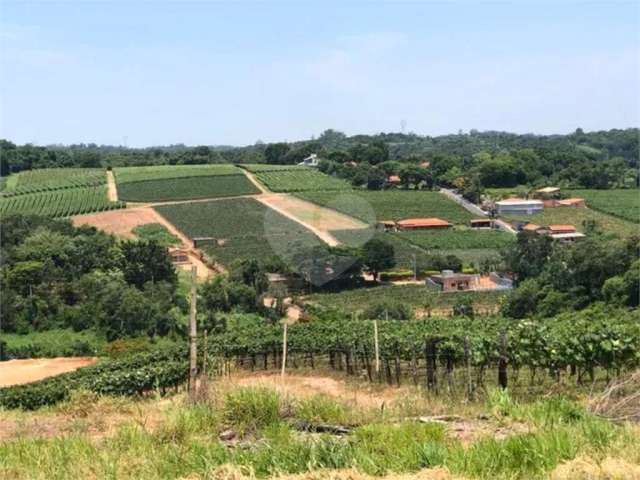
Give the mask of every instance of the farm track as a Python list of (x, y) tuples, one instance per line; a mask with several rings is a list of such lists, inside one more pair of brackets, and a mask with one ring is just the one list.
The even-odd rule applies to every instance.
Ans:
[(113, 171), (109, 170), (107, 172), (106, 170), (107, 188), (108, 200), (112, 202), (117, 202), (118, 198), (117, 187), (113, 173)]
[(271, 193), (267, 188), (267, 187), (257, 180), (254, 174), (243, 168), (242, 167), (242, 171), (251, 183), (255, 185), (263, 194)]

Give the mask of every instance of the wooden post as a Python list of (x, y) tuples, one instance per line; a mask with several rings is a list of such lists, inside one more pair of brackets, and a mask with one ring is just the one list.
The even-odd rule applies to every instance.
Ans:
[(379, 347), (378, 332), (378, 328), (377, 319), (374, 319), (374, 338), (375, 360), (375, 369), (377, 375), (378, 373), (379, 376), (380, 370), (380, 364)]
[(287, 356), (287, 323), (285, 320), (284, 324), (283, 335), (283, 345), (282, 356), (281, 375), (281, 379), (284, 381)]
[(474, 395), (473, 386), (471, 375), (471, 363), (470, 352), (469, 337), (465, 335), (464, 340), (464, 351), (466, 368), (467, 394), (469, 399), (472, 400), (474, 399)]
[(507, 365), (508, 367), (507, 346), (507, 335), (505, 331), (501, 332), (500, 347), (500, 356), (498, 368), (498, 381), (500, 388), (505, 389), (507, 388), (508, 380)]
[(197, 328), (196, 324), (197, 302), (197, 267), (194, 265), (192, 267), (191, 286), (189, 336), (190, 358), (189, 381), (189, 392), (192, 400), (195, 399), (197, 391), (196, 381), (197, 367)]

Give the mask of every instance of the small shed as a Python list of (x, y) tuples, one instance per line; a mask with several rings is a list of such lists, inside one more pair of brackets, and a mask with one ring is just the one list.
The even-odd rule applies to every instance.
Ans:
[(483, 219), (472, 219), (470, 222), (470, 226), (477, 229), (482, 228), (493, 228), (494, 224), (494, 219), (485, 218)]
[(558, 200), (557, 202), (557, 206), (565, 206), (582, 208), (587, 206), (586, 205), (585, 200), (582, 198), (569, 198), (567, 199)]
[(551, 234), (550, 237), (555, 240), (559, 241), (563, 243), (572, 243), (586, 237), (583, 233), (577, 232), (573, 232), (571, 233), (559, 233)]
[(187, 250), (183, 249), (170, 247), (168, 250), (168, 254), (172, 263), (175, 264), (181, 264), (190, 263), (189, 258), (189, 253)]
[(548, 228), (550, 234), (561, 234), (574, 233), (576, 232), (576, 228), (574, 225), (566, 224), (556, 224), (552, 225), (549, 225)]
[(443, 270), (440, 274), (431, 276), (429, 279), (439, 285), (442, 291), (460, 291), (471, 290), (474, 286), (478, 277), (475, 275), (459, 273), (455, 273), (451, 270)]
[(392, 231), (396, 231), (397, 229), (397, 225), (395, 221), (382, 221), (378, 222), (379, 227), (385, 231), (386, 232)]
[(397, 184), (401, 183), (401, 178), (397, 175), (390, 175), (387, 180), (388, 182), (393, 184)]
[(434, 229), (444, 229), (452, 227), (452, 224), (445, 220), (437, 218), (410, 218), (396, 222), (397, 226), (400, 230)]
[(528, 231), (537, 232), (544, 229), (544, 227), (534, 223), (529, 223), (525, 225), (522, 228), (523, 231)]

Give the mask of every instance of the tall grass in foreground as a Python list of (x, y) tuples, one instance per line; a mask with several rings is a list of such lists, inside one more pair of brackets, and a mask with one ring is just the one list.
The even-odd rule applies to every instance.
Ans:
[[(324, 397), (299, 400), (284, 398), (272, 390), (257, 388), (231, 389), (209, 404), (189, 405), (172, 411), (159, 428), (149, 429), (133, 424), (120, 428), (114, 436), (95, 441), (80, 433), (48, 440), (21, 438), (0, 444), (0, 478), (66, 479), (71, 478), (213, 478), (213, 472), (222, 465), (231, 464), (258, 477), (265, 477), (281, 473), (298, 473), (322, 469), (353, 468), (372, 475), (383, 475), (388, 472), (413, 472), (421, 469), (442, 466), (463, 477), (487, 479), (542, 478), (563, 462), (581, 455), (599, 460), (609, 456), (623, 456), (627, 461), (640, 462), (640, 431), (619, 427), (590, 415), (574, 403), (560, 399), (543, 400), (529, 404), (516, 403), (505, 393), (490, 395), (487, 407), (497, 422), (504, 425), (510, 421), (527, 421), (532, 431), (498, 439), (486, 437), (466, 446), (446, 434), (446, 427), (440, 424), (391, 419), (381, 415), (379, 419), (357, 428), (349, 436), (311, 435), (295, 431), (291, 426), (291, 420), (327, 421), (353, 418), (347, 408)], [(228, 427), (245, 434), (235, 448), (226, 447), (218, 439), (219, 432)]]

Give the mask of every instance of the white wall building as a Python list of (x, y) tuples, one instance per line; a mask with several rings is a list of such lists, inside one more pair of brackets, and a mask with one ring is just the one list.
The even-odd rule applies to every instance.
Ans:
[(543, 201), (538, 200), (510, 199), (495, 202), (495, 204), (498, 214), (525, 214), (530, 215), (542, 212), (544, 207)]

